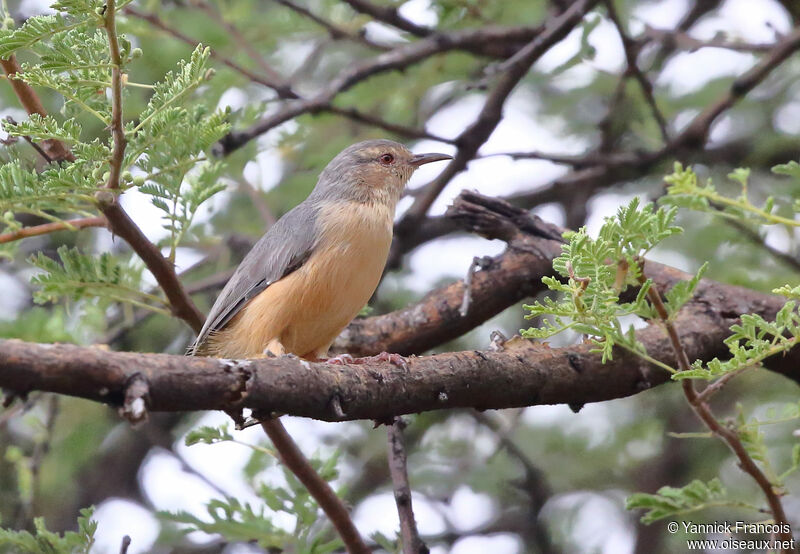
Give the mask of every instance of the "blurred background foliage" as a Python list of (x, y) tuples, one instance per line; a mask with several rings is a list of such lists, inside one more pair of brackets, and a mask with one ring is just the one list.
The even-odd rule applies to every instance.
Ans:
[[(463, 411), (423, 414), (408, 418), (409, 467), (420, 529), (436, 552), (680, 552), (685, 536), (668, 534), (662, 522), (646, 527), (623, 508), (627, 494), (721, 476), (730, 488), (755, 498), (756, 492), (721, 443), (704, 439), (676, 439), (668, 433), (701, 430), (673, 385), (627, 399), (583, 407), (577, 414), (563, 406), (481, 413)], [(529, 72), (506, 104), (504, 120), (480, 152), (485, 155), (528, 151), (584, 159), (570, 164), (503, 156), (479, 157), (445, 189), (441, 202), (467, 187), (513, 199), (558, 224), (596, 228), (600, 220), (633, 195), (654, 199), (664, 193), (663, 178), (678, 158), (726, 191), (726, 175), (736, 167), (751, 167), (750, 198), (800, 198), (800, 186), (768, 172), (774, 164), (797, 158), (800, 129), (800, 57), (796, 53), (714, 124), (707, 144), (681, 148), (649, 164), (634, 164), (560, 190), (559, 183), (616, 154), (660, 149), (665, 143), (641, 85), (628, 74), (618, 32), (601, 5)], [(0, 520), (4, 527), (31, 528), (33, 516), (43, 515), (51, 530), (74, 529), (79, 507), (98, 506), (98, 551), (116, 551), (123, 533), (133, 535), (132, 552), (249, 552), (252, 546), (226, 544), (217, 534), (180, 536), (173, 526), (149, 515), (159, 510), (186, 510), (202, 518), (208, 499), (244, 495), (254, 474), (275, 471), (249, 461), (250, 453), (225, 444), (185, 448), (182, 438), (191, 426), (223, 422), (218, 415), (158, 415), (134, 430), (110, 408), (80, 400), (36, 394), (0, 413)], [(278, 0), (135, 1), (119, 22), (120, 29), (145, 54), (130, 65), (130, 81), (155, 83), (193, 51), (183, 35), (258, 75), (268, 69), (285, 78), (302, 96), (313, 96), (346, 69), (416, 37), (333, 0), (294, 0), (295, 9)], [(202, 311), (207, 311), (226, 275), (270, 223), (307, 196), (323, 166), (345, 146), (366, 138), (389, 137), (421, 150), (454, 150), (430, 136), (407, 136), (325, 110), (293, 118), (225, 157), (222, 177), (228, 189), (214, 198), (178, 251), (177, 266)], [(614, 2), (626, 32), (640, 41), (639, 65), (654, 85), (654, 97), (673, 138), (698, 114), (725, 94), (735, 78), (756, 63), (769, 46), (800, 24), (794, 0), (655, 0)], [(42, 342), (65, 341), (143, 352), (182, 352), (193, 334), (177, 319), (114, 306), (102, 310), (86, 303), (33, 306), (29, 256), (37, 251), (52, 257), (61, 244), (128, 255), (127, 247), (103, 230), (85, 230), (23, 240), (13, 259), (1, 261), (0, 336)], [(477, 116), (498, 60), (466, 51), (447, 51), (398, 71), (376, 73), (334, 98), (333, 104), (432, 135), (453, 138)], [(779, 260), (764, 247), (797, 256), (797, 237), (779, 228), (746, 231), (709, 216), (684, 211), (678, 220), (687, 232), (666, 242), (655, 258), (690, 271), (710, 260), (708, 277), (765, 291), (798, 280), (798, 265)], [(385, 434), (366, 423), (335, 424), (290, 420), (289, 427), (307, 454), (340, 452), (338, 480), (362, 530), (393, 536), (397, 523), (385, 461)], [(451, 233), (401, 257), (371, 302), (373, 313), (389, 312), (421, 297), (433, 285), (464, 275), (472, 256), (498, 252), (500, 245)], [(442, 31), (493, 26), (539, 26), (570, 3), (539, 0), (374, 0), (375, 4), (398, 7), (405, 18)], [(229, 109), (232, 128), (245, 129), (287, 101), (215, 58), (210, 63), (218, 73), (195, 93), (192, 104)], [(770, 372), (756, 372), (736, 381), (722, 397), (755, 411), (796, 399), (796, 387)], [(494, 328), (510, 335), (527, 326), (521, 307), (514, 307), (440, 350), (484, 348)], [(158, 216), (144, 195), (131, 190), (122, 203), (152, 239), (162, 238)], [(20, 121), (26, 117), (7, 83), (0, 83), (0, 113)], [(150, 91), (128, 86), (124, 103), (128, 118), (144, 109)], [(775, 424), (767, 430), (771, 447), (782, 453), (791, 449), (791, 428)], [(7, 2), (16, 24), (46, 9), (39, 1)], [(36, 166), (36, 153), (22, 142), (0, 152), (4, 159), (19, 157)], [(87, 137), (106, 135), (98, 121), (82, 118)], [(59, 96), (40, 91), (50, 114), (62, 108)], [(543, 204), (526, 202), (526, 194), (553, 187)], [(735, 519), (730, 512), (703, 512), (696, 520)], [(341, 31), (342, 39), (300, 11), (307, 10)], [(797, 525), (800, 503), (795, 495), (784, 500)], [(241, 440), (258, 443), (260, 434), (245, 432)], [(411, 182), (414, 190), (435, 174)]]

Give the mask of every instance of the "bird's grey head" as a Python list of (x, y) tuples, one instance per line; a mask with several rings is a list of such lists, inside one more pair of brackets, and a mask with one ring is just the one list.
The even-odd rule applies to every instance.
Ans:
[(313, 195), (329, 199), (339, 199), (364, 202), (396, 202), (406, 184), (415, 170), (423, 164), (435, 161), (451, 159), (450, 155), (434, 153), (416, 155), (403, 145), (393, 141), (383, 139), (363, 141), (352, 145), (340, 152), (326, 167), (321, 174)]

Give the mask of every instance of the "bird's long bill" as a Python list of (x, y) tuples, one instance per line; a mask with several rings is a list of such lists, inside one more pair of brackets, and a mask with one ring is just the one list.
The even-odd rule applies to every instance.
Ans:
[(421, 166), (421, 165), (437, 161), (454, 159), (450, 155), (438, 153), (426, 153), (424, 154), (416, 154), (411, 158), (410, 165), (417, 167)]

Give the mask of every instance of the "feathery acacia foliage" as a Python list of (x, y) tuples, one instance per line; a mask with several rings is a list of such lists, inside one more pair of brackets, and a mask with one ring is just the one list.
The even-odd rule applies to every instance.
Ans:
[[(531, 328), (523, 331), (523, 336), (531, 338), (547, 338), (568, 329), (590, 336), (605, 361), (613, 358), (613, 349), (615, 345), (646, 355), (641, 344), (635, 339), (633, 325), (623, 330), (619, 317), (634, 315), (648, 319), (653, 317), (652, 307), (645, 300), (651, 284), (648, 280), (642, 285), (634, 302), (619, 302), (619, 296), (630, 284), (637, 284), (642, 272), (641, 263), (644, 255), (664, 239), (680, 232), (680, 228), (673, 225), (676, 213), (675, 208), (660, 208), (656, 211), (651, 203), (640, 207), (638, 198), (634, 198), (627, 206), (620, 208), (616, 216), (607, 218), (596, 239), (590, 238), (585, 228), (565, 235), (568, 241), (559, 257), (554, 260), (553, 267), (566, 281), (546, 276), (542, 281), (552, 290), (562, 293), (562, 301), (556, 302), (550, 298), (524, 307), (528, 312), (527, 319), (547, 315), (554, 316), (555, 320), (544, 319), (541, 327)], [(703, 270), (671, 300), (671, 309), (674, 313), (680, 308), (679, 301), (687, 301)]]
[[(30, 18), (20, 29), (3, 31), (1, 57), (27, 47), (40, 58), (37, 63), (25, 63), (16, 77), (34, 86), (49, 88), (64, 96), (63, 118), (35, 115), (20, 123), (3, 123), (10, 136), (27, 137), (34, 141), (59, 140), (71, 149), (77, 160), (68, 164), (51, 164), (39, 171), (15, 159), (0, 166), (0, 206), (6, 231), (17, 231), (23, 227), (14, 214), (28, 214), (59, 223), (77, 216), (98, 216), (96, 193), (104, 187), (110, 170), (112, 143), (110, 132), (105, 139), (83, 142), (83, 114), (90, 114), (107, 126), (111, 120), (111, 101), (106, 92), (111, 86), (111, 63), (107, 33), (89, 27), (103, 24), (103, 2), (68, 1), (53, 5), (65, 14)], [(164, 227), (171, 233), (166, 242), (170, 248), (169, 259), (174, 260), (175, 252), (192, 223), (196, 211), (206, 201), (226, 187), (220, 180), (222, 162), (208, 162), (204, 153), (230, 129), (224, 112), (211, 112), (201, 107), (183, 108), (193, 91), (214, 74), (207, 66), (209, 50), (199, 45), (188, 61), (181, 61), (177, 71), (168, 73), (162, 81), (153, 86), (149, 103), (138, 115), (130, 114), (124, 128), (128, 145), (121, 169), (121, 191), (135, 188), (150, 197), (154, 205), (164, 212)], [(33, 278), (33, 283), (42, 287), (35, 299), (40, 302), (67, 298), (74, 300), (101, 298), (153, 309), (164, 313), (164, 301), (141, 290), (140, 271), (124, 260), (113, 260), (107, 253), (99, 258), (60, 248), (61, 265), (39, 254), (32, 262), (45, 273)], [(121, 56), (126, 67), (142, 54), (123, 37), (119, 37)], [(12, 256), (16, 245), (4, 245), (3, 255)]]
[[(282, 472), (287, 484), (285, 487), (273, 486), (259, 480), (257, 476), (274, 465), (275, 453), (268, 449), (238, 441), (230, 434), (227, 425), (216, 428), (207, 426), (196, 429), (187, 434), (185, 441), (186, 445), (232, 442), (251, 448), (252, 454), (246, 469), (247, 477), (264, 506), (256, 509), (251, 504), (232, 498), (210, 501), (206, 506), (208, 518), (201, 518), (184, 511), (176, 512), (160, 512), (159, 516), (166, 521), (181, 525), (182, 532), (201, 531), (207, 533), (219, 533), (228, 540), (254, 543), (265, 549), (273, 548), (288, 549), (305, 554), (324, 554), (342, 549), (341, 539), (326, 539), (327, 526), (320, 523), (318, 505), (294, 475), (283, 467)], [(332, 455), (324, 461), (311, 460), (312, 464), (323, 479), (330, 481), (337, 478), (338, 455)], [(273, 515), (279, 513), (295, 519), (292, 533), (272, 522)]]
[(710, 507), (719, 505), (727, 493), (720, 480), (715, 478), (707, 483), (695, 480), (681, 488), (667, 487), (660, 488), (656, 494), (637, 493), (628, 498), (626, 506), (629, 509), (647, 509), (641, 520), (645, 523), (652, 523), (660, 519), (681, 515), (683, 516)]
[[(642, 344), (636, 340), (633, 325), (623, 328), (619, 318), (632, 315), (671, 325), (679, 311), (692, 297), (708, 264), (704, 264), (692, 279), (681, 282), (665, 292), (657, 307), (652, 296), (661, 294), (646, 277), (644, 256), (662, 241), (682, 231), (673, 224), (677, 211), (677, 205), (655, 209), (651, 203), (641, 206), (636, 198), (614, 216), (606, 218), (596, 239), (590, 238), (585, 228), (564, 234), (568, 241), (553, 265), (564, 281), (549, 276), (542, 280), (560, 298), (524, 306), (529, 313), (526, 318), (546, 316), (541, 326), (522, 330), (524, 337), (547, 338), (569, 329), (588, 336), (605, 361), (612, 359), (614, 347), (621, 347), (640, 356), (671, 373), (673, 380), (698, 379), (709, 381), (710, 392), (737, 374), (760, 366), (765, 359), (793, 348), (800, 338), (800, 314), (797, 309), (797, 287), (786, 286), (773, 290), (790, 298), (777, 314), (774, 322), (755, 314), (741, 314), (740, 323), (731, 326), (731, 334), (725, 341), (731, 356), (725, 360), (694, 361), (690, 368), (671, 367), (649, 356)], [(665, 202), (713, 213), (742, 221), (772, 224), (800, 225), (794, 214), (789, 218), (774, 214), (775, 201), (770, 197), (763, 208), (755, 207), (747, 197), (749, 170), (737, 169), (729, 177), (743, 187), (740, 196), (734, 199), (719, 194), (710, 183), (699, 187), (695, 172), (676, 163), (674, 173), (666, 178), (669, 188)], [(663, 487), (656, 495), (637, 493), (628, 498), (628, 509), (648, 509), (642, 519), (644, 523), (695, 512), (710, 506), (757, 507), (727, 499), (725, 489), (717, 479), (707, 483), (696, 480), (682, 488)], [(758, 463), (765, 476), (776, 490), (782, 489), (784, 478), (797, 469), (800, 444), (794, 448), (788, 470), (779, 476), (772, 468), (764, 435), (760, 429), (767, 421), (749, 420), (740, 411), (734, 433), (747, 454)], [(797, 164), (784, 164), (773, 169), (776, 173), (800, 177)], [(620, 294), (630, 286), (640, 287), (633, 302), (620, 302)], [(800, 412), (794, 404), (784, 407), (784, 421), (800, 418)]]
[(63, 298), (77, 301), (84, 299), (105, 304), (116, 302), (127, 303), (167, 314), (165, 301), (159, 297), (140, 291), (142, 266), (134, 266), (116, 259), (110, 253), (104, 253), (98, 256), (83, 254), (76, 249), (61, 246), (57, 251), (61, 264), (41, 253), (31, 259), (32, 263), (44, 272), (32, 277), (32, 283), (40, 288), (34, 295), (34, 300), (38, 303), (55, 302)]
[(75, 554), (88, 554), (94, 542), (94, 535), (97, 529), (97, 522), (91, 519), (93, 514), (93, 509), (83, 509), (78, 520), (78, 532), (69, 531), (59, 535), (45, 529), (43, 518), (35, 518), (35, 532), (31, 533), (27, 531), (12, 531), (0, 528), (0, 547), (12, 549), (7, 551), (48, 554), (54, 553)]

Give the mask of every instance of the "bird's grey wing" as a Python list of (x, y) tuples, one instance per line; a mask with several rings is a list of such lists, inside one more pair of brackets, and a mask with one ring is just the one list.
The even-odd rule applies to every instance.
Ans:
[(309, 203), (303, 202), (280, 218), (254, 246), (241, 263), (216, 300), (196, 340), (189, 349), (189, 354), (194, 354), (213, 332), (220, 330), (251, 300), (270, 285), (301, 267), (313, 251), (316, 241), (316, 208)]

